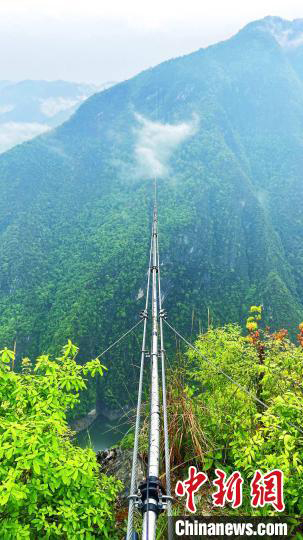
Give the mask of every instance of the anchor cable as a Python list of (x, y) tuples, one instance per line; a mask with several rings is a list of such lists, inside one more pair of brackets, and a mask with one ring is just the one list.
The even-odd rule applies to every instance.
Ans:
[(128, 335), (135, 330), (137, 326), (138, 326), (142, 323), (143, 319), (140, 319), (136, 324), (125, 333), (121, 336), (112, 344), (105, 350), (96, 357), (96, 358), (100, 358), (101, 357), (111, 349), (115, 346), (121, 341)]

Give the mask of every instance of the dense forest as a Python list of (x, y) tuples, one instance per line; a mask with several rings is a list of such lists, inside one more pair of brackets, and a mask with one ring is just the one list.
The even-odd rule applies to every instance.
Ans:
[[(303, 316), (302, 281), (302, 154), (303, 100), (302, 45), (287, 48), (279, 39), (292, 24), (273, 17), (247, 26), (231, 39), (183, 57), (171, 60), (89, 98), (71, 119), (51, 133), (16, 147), (0, 157), (0, 343), (12, 350), (16, 343), (16, 366), (25, 355), (33, 359), (42, 353), (57, 353), (69, 337), (90, 357), (94, 357), (135, 322), (142, 305), (141, 291), (144, 287), (147, 265), (152, 193), (149, 169), (137, 160), (142, 131), (149, 125), (155, 130), (163, 126), (171, 130), (180, 125), (196, 124), (191, 134), (171, 154), (165, 146), (165, 137), (155, 142), (154, 155), (165, 164), (159, 179), (159, 226), (165, 306), (173, 322), (189, 336), (207, 328), (207, 309), (215, 326), (230, 322), (244, 323), (247, 310), (252, 303), (262, 304), (269, 324), (287, 328), (291, 333)], [(130, 367), (129, 356), (137, 354), (132, 341), (107, 359), (109, 371), (100, 387), (100, 401), (112, 406), (117, 397), (122, 380), (128, 380), (130, 390), (135, 389), (136, 372)]]

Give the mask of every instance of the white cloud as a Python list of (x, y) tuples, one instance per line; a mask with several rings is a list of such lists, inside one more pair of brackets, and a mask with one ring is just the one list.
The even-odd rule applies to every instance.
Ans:
[(278, 42), (283, 48), (294, 48), (298, 47), (303, 44), (303, 32), (299, 35), (293, 36), (290, 31), (286, 31), (274, 34), (273, 34), (275, 38)]
[(49, 128), (45, 125), (37, 123), (27, 123), (9, 122), (7, 123), (0, 124), (0, 152), (3, 152), (7, 150), (20, 143), (30, 139), (42, 133), (46, 132)]
[(188, 53), (231, 36), (247, 23), (271, 14), (290, 19), (302, 17), (302, 0), (256, 0), (252, 2), (217, 0), (206, 2), (194, 0), (155, 0), (151, 4), (140, 0), (112, 0), (108, 2), (97, 0), (6, 0), (0, 0), (0, 49), (7, 53), (0, 58), (0, 71), (5, 78), (14, 80), (27, 79), (56, 79), (102, 82), (108, 80), (118, 81), (128, 78), (145, 69), (167, 59)]
[(295, 48), (301, 46), (303, 43), (303, 20), (298, 20), (294, 23), (288, 21), (284, 21), (276, 18), (268, 18), (266, 21), (261, 23), (260, 27), (265, 29), (269, 31), (279, 44), (282, 48)]
[(14, 110), (15, 106), (13, 105), (12, 105), (6, 104), (8, 105), (3, 105), (1, 106), (0, 104), (0, 115), (3, 114), (10, 112), (13, 110)]
[(76, 105), (80, 102), (84, 100), (87, 96), (80, 96), (76, 99), (60, 97), (54, 98), (49, 98), (41, 100), (40, 109), (43, 114), (48, 117), (52, 117), (60, 112), (71, 108)]
[(168, 174), (168, 163), (171, 156), (176, 147), (187, 138), (195, 133), (198, 125), (198, 121), (197, 117), (193, 117), (188, 123), (184, 122), (177, 124), (163, 124), (159, 122), (154, 122), (147, 119), (139, 114), (135, 114), (136, 118), (140, 126), (136, 129), (137, 139), (135, 147), (135, 154), (140, 175), (151, 177), (155, 176), (162, 177)]
[(228, 3), (224, 0), (215, 0), (211, 3), (194, 0), (164, 0), (155, 0), (151, 3), (142, 2), (142, 0), (111, 0), (111, 2), (103, 2), (99, 0), (86, 0), (85, 2), (78, 0), (30, 0), (10, 0), (9, 2), (1, 1), (0, 9), (3, 14), (24, 15), (28, 14), (43, 15), (60, 21), (77, 17), (84, 19), (97, 17), (104, 20), (121, 18), (128, 21), (134, 25), (145, 25), (153, 28), (158, 27), (163, 27), (177, 20), (183, 22), (187, 20), (196, 21), (198, 17), (201, 23), (211, 20), (215, 24), (219, 22), (237, 18), (245, 14), (248, 18), (263, 17), (269, 14), (279, 14), (283, 17), (291, 18), (300, 16), (302, 12), (302, 0), (260, 0), (256, 0), (252, 3), (247, 3), (240, 0), (232, 0)]

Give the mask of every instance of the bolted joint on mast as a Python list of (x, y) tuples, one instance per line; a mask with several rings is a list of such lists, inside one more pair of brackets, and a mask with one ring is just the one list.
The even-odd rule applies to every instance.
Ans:
[(142, 514), (148, 511), (153, 511), (157, 516), (164, 511), (165, 506), (165, 502), (163, 502), (163, 494), (164, 490), (158, 477), (149, 476), (144, 482), (140, 484), (139, 489), (141, 493), (141, 501), (139, 509), (140, 509)]

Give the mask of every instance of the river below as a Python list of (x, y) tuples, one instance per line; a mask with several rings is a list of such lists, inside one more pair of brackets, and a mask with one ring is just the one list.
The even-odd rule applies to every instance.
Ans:
[(126, 420), (125, 416), (122, 418), (118, 418), (114, 420), (110, 420), (100, 414), (89, 427), (78, 433), (75, 438), (79, 446), (83, 448), (88, 447), (92, 447), (95, 452), (97, 452), (111, 447), (120, 441), (130, 428), (130, 424)]

